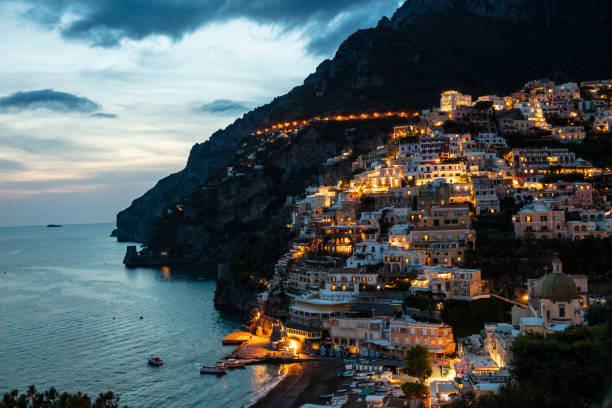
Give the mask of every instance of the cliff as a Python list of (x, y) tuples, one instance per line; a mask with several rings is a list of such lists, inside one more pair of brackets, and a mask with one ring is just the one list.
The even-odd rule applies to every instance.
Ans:
[[(438, 104), (440, 92), (449, 88), (476, 95), (511, 92), (529, 80), (540, 77), (563, 78), (569, 80), (608, 77), (612, 66), (612, 55), (603, 52), (610, 33), (608, 22), (612, 5), (605, 0), (597, 0), (586, 3), (573, 1), (485, 0), (411, 0), (404, 3), (391, 18), (382, 18), (376, 28), (357, 31), (342, 44), (333, 59), (323, 61), (301, 86), (246, 114), (224, 130), (216, 132), (206, 141), (193, 146), (184, 170), (165, 178), (117, 216), (117, 240), (145, 242), (151, 260), (163, 253), (169, 264), (220, 262), (228, 263), (231, 278), (219, 283), (215, 304), (245, 310), (252, 303), (259, 284), (272, 274), (275, 261), (284, 251), (293, 233), (285, 227), (289, 219), (289, 203), (309, 185), (330, 184), (350, 175), (350, 163), (356, 156), (380, 145), (394, 125), (406, 122), (399, 118), (338, 122), (315, 122), (288, 139), (279, 138), (262, 146), (252, 132), (281, 121), (306, 119), (318, 115), (323, 115), (421, 108)], [(353, 155), (333, 165), (324, 165), (326, 159), (350, 150)], [(243, 175), (225, 177), (229, 165)], [(245, 156), (256, 151), (256, 160), (250, 163)]]
[(146, 242), (156, 219), (167, 205), (178, 201), (221, 169), (227, 167), (241, 140), (255, 130), (279, 121), (301, 119), (320, 114), (347, 113), (379, 110), (420, 108), (437, 103), (441, 90), (456, 89), (472, 94), (504, 93), (518, 88), (528, 80), (540, 77), (564, 76), (569, 79), (608, 77), (612, 66), (612, 56), (605, 52), (605, 43), (610, 34), (609, 22), (612, 4), (605, 0), (584, 2), (564, 0), (408, 0), (389, 19), (384, 16), (376, 28), (357, 31), (342, 44), (333, 59), (323, 61), (302, 85), (245, 115), (223, 130), (215, 132), (208, 140), (193, 146), (185, 169), (161, 180), (150, 190), (117, 215), (118, 241)]

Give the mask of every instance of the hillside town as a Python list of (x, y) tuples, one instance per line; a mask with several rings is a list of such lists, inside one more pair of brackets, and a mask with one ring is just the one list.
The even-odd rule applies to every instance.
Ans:
[[(273, 277), (258, 297), (260, 306), (255, 323), (264, 335), (267, 329), (298, 341), (305, 353), (348, 358), (344, 376), (375, 375), (376, 387), (360, 386), (361, 382), (354, 377), (335, 400), (336, 406), (404, 407), (411, 402), (400, 399), (399, 385), (407, 380), (403, 360), (410, 349), (418, 345), (429, 349), (434, 371), (427, 381), (427, 406), (438, 407), (471, 390), (478, 396), (494, 392), (510, 378), (508, 367), (512, 359), (511, 345), (518, 336), (532, 332), (546, 335), (561, 332), (570, 326), (585, 323), (585, 311), (592, 302), (605, 302), (590, 293), (587, 274), (566, 274), (558, 257), (540, 271), (540, 277), (523, 281), (523, 290), (509, 297), (496, 292), (478, 267), (466, 266), (466, 255), (477, 247), (476, 220), (504, 212), (509, 205), (516, 209), (511, 218), (514, 238), (522, 240), (566, 240), (603, 239), (612, 237), (612, 215), (607, 188), (597, 188), (592, 177), (611, 175), (612, 169), (598, 167), (571, 150), (590, 134), (610, 132), (612, 124), (612, 80), (557, 84), (548, 80), (534, 80), (510, 96), (485, 95), (476, 98), (453, 90), (442, 92), (439, 107), (418, 112), (388, 112), (389, 116), (406, 117), (407, 124), (395, 127), (386, 144), (356, 157), (348, 150), (328, 159), (326, 165), (352, 159), (352, 176), (333, 185), (310, 186), (302, 197), (288, 199), (292, 222), (286, 226), (297, 234), (289, 251), (277, 261)], [(486, 299), (508, 305), (504, 321), (484, 322), (479, 331), (466, 335), (441, 317), (445, 302), (478, 302)], [(307, 121), (276, 125), (255, 133), (261, 147), (278, 139), (290, 139)], [(256, 152), (244, 152), (252, 170), (259, 170)], [(284, 307), (270, 307), (279, 296), (288, 298)], [(360, 119), (356, 115), (315, 119), (320, 120)], [(241, 175), (232, 168), (228, 168), (227, 178)], [(355, 396), (337, 399), (344, 392)], [(276, 329), (262, 327), (264, 320)]]

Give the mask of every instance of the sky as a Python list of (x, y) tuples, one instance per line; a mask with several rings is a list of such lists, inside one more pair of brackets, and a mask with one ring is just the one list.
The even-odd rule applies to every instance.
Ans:
[(356, 29), (373, 27), (383, 15), (390, 16), (400, 3), (395, 0), (46, 0), (0, 0), (0, 226), (114, 222), (116, 213), (126, 207), (163, 177), (183, 169), (192, 144), (204, 141), (216, 130), (225, 127), (243, 114), (300, 84), (323, 59), (332, 57), (342, 41)]

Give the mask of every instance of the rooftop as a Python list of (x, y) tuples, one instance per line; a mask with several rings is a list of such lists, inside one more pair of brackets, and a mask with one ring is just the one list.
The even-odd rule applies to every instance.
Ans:
[(520, 323), (524, 326), (542, 326), (542, 319), (538, 317), (524, 317), (520, 319)]

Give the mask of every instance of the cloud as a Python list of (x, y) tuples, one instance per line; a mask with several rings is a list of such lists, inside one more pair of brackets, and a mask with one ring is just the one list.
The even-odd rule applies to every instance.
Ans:
[(195, 108), (194, 111), (198, 113), (240, 113), (249, 111), (251, 108), (241, 102), (229, 100), (230, 99), (218, 99), (208, 103), (204, 104)]
[(108, 113), (94, 113), (90, 115), (91, 117), (102, 118), (109, 118), (113, 119), (118, 117), (117, 116), (116, 114)]
[(21, 171), (26, 169), (24, 165), (18, 162), (11, 160), (4, 159), (0, 159), (0, 173), (7, 172)]
[[(269, 24), (277, 26), (284, 30), (304, 29), (306, 42), (316, 41), (316, 45), (306, 47), (312, 53), (328, 52), (338, 45), (338, 38), (342, 39), (356, 29), (374, 25), (382, 15), (392, 13), (398, 5), (398, 0), (231, 0), (184, 0), (180, 1), (170, 0), (47, 0), (43, 2), (36, 0), (21, 0), (31, 6), (24, 15), (46, 27), (58, 28), (64, 38), (80, 40), (96, 46), (107, 47), (118, 46), (123, 39), (141, 40), (152, 35), (162, 35), (179, 41), (183, 36), (211, 23), (228, 21), (234, 19), (245, 18), (261, 24)], [(341, 21), (352, 21), (349, 27)], [(334, 39), (326, 42), (322, 37)], [(357, 14), (360, 18), (351, 18)]]
[(0, 112), (10, 112), (41, 109), (42, 108), (58, 112), (70, 112), (89, 113), (97, 110), (101, 108), (99, 104), (87, 98), (78, 96), (68, 93), (55, 91), (51, 89), (20, 92), (16, 92), (6, 97), (0, 97)]
[(109, 152), (110, 150), (97, 147), (81, 142), (64, 139), (57, 137), (49, 137), (45, 138), (30, 136), (20, 132), (16, 132), (0, 124), (0, 151), (4, 150), (10, 154), (21, 154), (24, 152), (29, 155), (34, 155), (49, 158), (60, 158), (64, 160), (90, 160), (93, 156)]

